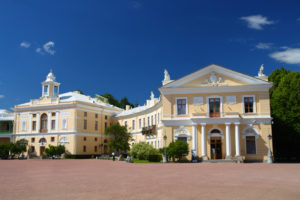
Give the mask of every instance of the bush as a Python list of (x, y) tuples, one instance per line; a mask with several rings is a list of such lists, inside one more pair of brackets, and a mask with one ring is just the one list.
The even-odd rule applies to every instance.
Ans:
[(45, 149), (45, 152), (48, 157), (57, 156), (61, 156), (64, 152), (65, 154), (65, 147), (62, 145), (55, 146), (49, 145), (49, 147)]
[(13, 158), (17, 155), (19, 155), (24, 152), (26, 151), (27, 145), (28, 144), (27, 140), (23, 139), (21, 139), (15, 143), (11, 143), (3, 144), (0, 145), (0, 157), (6, 159), (9, 157), (9, 151), (11, 155), (11, 158)]
[(149, 161), (152, 162), (160, 162), (162, 159), (162, 155), (160, 154), (153, 154), (149, 155)]
[(153, 155), (158, 153), (156, 149), (154, 149), (152, 145), (148, 144), (147, 144), (144, 142), (139, 142), (141, 143), (134, 144), (132, 147), (131, 152), (130, 150), (130, 155), (134, 157), (134, 158), (138, 158), (140, 160), (147, 160), (149, 159), (149, 155)]
[(188, 144), (186, 142), (182, 141), (178, 141), (170, 143), (167, 149), (167, 156), (173, 158), (173, 160), (178, 159), (180, 162), (180, 160), (182, 157), (187, 155), (189, 151), (188, 148)]

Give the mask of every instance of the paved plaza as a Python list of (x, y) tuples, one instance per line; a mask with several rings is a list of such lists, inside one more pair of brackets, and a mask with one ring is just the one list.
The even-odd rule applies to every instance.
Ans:
[(134, 199), (138, 200), (147, 199), (156, 200), (173, 199), (219, 199), (221, 200), (232, 199), (242, 200), (246, 199), (265, 200), (269, 199), (276, 200), (300, 199), (300, 164), (245, 164), (223, 163), (202, 163), (194, 164), (190, 163), (182, 164), (131, 164), (123, 162), (116, 162), (105, 160), (27, 160), (25, 161), (14, 160), (10, 161), (0, 161), (0, 199), (29, 199), (33, 200), (50, 199), (81, 199), (85, 200), (98, 199)]

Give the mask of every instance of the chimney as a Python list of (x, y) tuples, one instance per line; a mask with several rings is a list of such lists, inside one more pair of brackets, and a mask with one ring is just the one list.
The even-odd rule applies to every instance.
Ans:
[(126, 105), (126, 110), (130, 110), (131, 106), (130, 108), (130, 105)]

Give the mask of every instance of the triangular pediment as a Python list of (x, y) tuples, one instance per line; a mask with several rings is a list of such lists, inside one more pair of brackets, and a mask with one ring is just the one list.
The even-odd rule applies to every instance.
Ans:
[(236, 86), (251, 85), (255, 85), (270, 84), (269, 82), (235, 71), (215, 64), (211, 64), (199, 70), (172, 82), (163, 86), (163, 88), (192, 88), (201, 87), (222, 86)]

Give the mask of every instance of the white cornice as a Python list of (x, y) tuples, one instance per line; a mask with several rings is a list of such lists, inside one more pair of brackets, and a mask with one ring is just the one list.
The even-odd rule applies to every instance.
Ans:
[(187, 88), (159, 88), (159, 90), (163, 95), (174, 94), (196, 94), (206, 93), (204, 94), (211, 93), (222, 93), (243, 92), (247, 91), (248, 92), (268, 92), (269, 90), (272, 86), (272, 84), (264, 84), (262, 85), (253, 85), (233, 86), (227, 86), (211, 87), (207, 87)]

